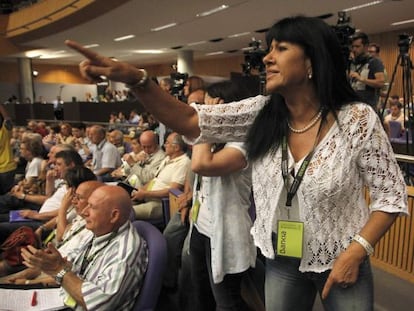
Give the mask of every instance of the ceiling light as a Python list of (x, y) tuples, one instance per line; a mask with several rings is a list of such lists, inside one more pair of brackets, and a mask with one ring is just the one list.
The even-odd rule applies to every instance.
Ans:
[(373, 1), (363, 4), (355, 6), (342, 10), (342, 11), (347, 12), (357, 10), (371, 6), (377, 5), (382, 3), (385, 1), (383, 0), (376, 0), (378, 1)]
[(120, 37), (114, 39), (114, 41), (121, 41), (130, 39), (135, 37), (135, 35), (131, 35), (133, 34), (129, 35), (128, 35)]
[(195, 15), (198, 17), (203, 17), (219, 12), (224, 10), (230, 7), (228, 6), (230, 5), (225, 5), (225, 4), (220, 6), (204, 12)]
[(216, 51), (218, 52), (213, 52), (205, 54), (207, 56), (219, 55), (224, 53), (224, 51)]
[(83, 46), (86, 48), (90, 48), (99, 47), (99, 44), (91, 44)]
[(173, 22), (175, 23), (172, 23), (161, 26), (154, 28), (153, 28), (150, 30), (154, 32), (158, 31), (173, 27), (177, 25), (177, 23)]
[(411, 20), (406, 20), (397, 22), (391, 23), (391, 26), (395, 26), (404, 24), (413, 23), (414, 21), (414, 19), (409, 19)]
[(242, 32), (244, 33), (232, 34), (234, 35), (229, 35), (228, 38), (235, 38), (243, 36), (248, 35), (251, 33), (249, 32)]
[(27, 51), (25, 54), (27, 58), (40, 58), (42, 55), (42, 51), (40, 50), (34, 50), (30, 51)]
[(199, 41), (197, 42), (189, 43), (188, 46), (193, 46), (200, 45), (206, 43), (206, 41)]
[(147, 50), (135, 50), (132, 52), (139, 54), (160, 54), (164, 52), (161, 50), (149, 49)]

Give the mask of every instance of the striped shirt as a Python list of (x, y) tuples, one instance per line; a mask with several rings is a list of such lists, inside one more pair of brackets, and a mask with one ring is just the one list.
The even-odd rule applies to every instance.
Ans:
[[(86, 306), (88, 310), (130, 310), (133, 306), (140, 290), (148, 262), (148, 252), (146, 242), (140, 237), (132, 224), (129, 221), (120, 228), (117, 233), (109, 233), (103, 236), (97, 237), (87, 240), (77, 254), (70, 254), (68, 259), (73, 262), (73, 266), (72, 271), (76, 272), (84, 281), (81, 289)], [(75, 310), (84, 310), (78, 305)], [(89, 259), (87, 266), (84, 262)]]

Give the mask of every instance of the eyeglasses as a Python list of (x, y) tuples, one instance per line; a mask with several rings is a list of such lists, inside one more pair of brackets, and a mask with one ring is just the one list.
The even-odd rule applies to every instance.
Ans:
[(85, 200), (85, 198), (81, 195), (77, 193), (76, 192), (73, 196), (73, 199), (75, 199), (79, 201), (81, 200)]

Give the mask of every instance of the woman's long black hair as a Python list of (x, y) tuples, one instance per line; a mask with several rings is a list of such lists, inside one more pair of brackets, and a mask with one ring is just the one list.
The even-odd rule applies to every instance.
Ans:
[[(347, 78), (343, 52), (334, 30), (321, 19), (302, 16), (296, 16), (283, 19), (273, 25), (266, 35), (267, 46), (271, 45), (272, 40), (289, 42), (301, 46), (304, 50), (305, 55), (310, 59), (312, 67), (312, 80), (323, 111), (322, 119), (326, 119), (326, 115), (330, 112), (336, 113), (341, 107), (353, 101), (357, 101), (358, 97), (350, 85)], [(249, 159), (254, 160), (261, 158), (269, 152), (273, 152), (277, 150), (283, 136), (287, 135), (288, 110), (283, 97), (276, 93), (271, 95), (270, 101), (259, 113), (249, 131), (246, 141)]]

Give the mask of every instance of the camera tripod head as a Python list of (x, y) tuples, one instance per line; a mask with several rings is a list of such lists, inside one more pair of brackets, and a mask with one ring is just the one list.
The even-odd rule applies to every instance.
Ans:
[(411, 34), (411, 36), (405, 33), (399, 35), (399, 42), (398, 40), (399, 51), (401, 55), (408, 55), (409, 49), (411, 44), (413, 40), (413, 36)]

